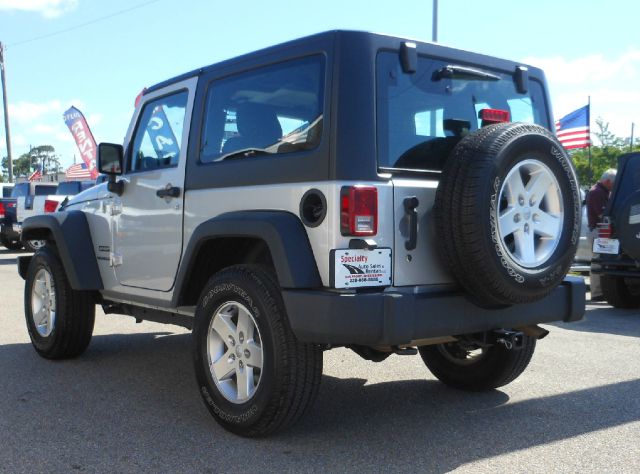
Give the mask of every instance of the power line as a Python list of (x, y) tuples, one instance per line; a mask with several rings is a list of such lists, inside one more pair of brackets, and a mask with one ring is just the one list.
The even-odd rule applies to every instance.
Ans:
[(5, 48), (17, 46), (37, 41), (66, 33), (72, 31), (118, 16), (149, 5), (160, 1), (162, 0), (151, 0), (104, 16), (103, 16), (68, 28), (43, 35), (24, 40), (7, 45)]

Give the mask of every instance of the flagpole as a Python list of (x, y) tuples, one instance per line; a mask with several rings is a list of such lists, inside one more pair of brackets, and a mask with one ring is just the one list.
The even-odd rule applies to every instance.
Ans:
[(4, 122), (5, 126), (6, 146), (7, 158), (8, 178), (10, 183), (14, 183), (12, 156), (11, 141), (10, 136), (9, 115), (7, 99), (4, 53), (5, 49), (4, 45), (0, 41), (0, 78), (3, 100)]
[(589, 178), (591, 182), (593, 180), (592, 167), (591, 143), (591, 134), (590, 129), (591, 131), (590, 122), (590, 95), (588, 96), (587, 117), (587, 123), (589, 132), (588, 137), (588, 160)]

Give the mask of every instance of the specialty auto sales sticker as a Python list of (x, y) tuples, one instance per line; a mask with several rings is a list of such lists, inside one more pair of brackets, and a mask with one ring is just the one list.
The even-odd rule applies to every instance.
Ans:
[(333, 251), (333, 264), (334, 268), (333, 277), (334, 288), (351, 288), (381, 286), (391, 286), (391, 249), (385, 248), (379, 248), (372, 250), (346, 249)]

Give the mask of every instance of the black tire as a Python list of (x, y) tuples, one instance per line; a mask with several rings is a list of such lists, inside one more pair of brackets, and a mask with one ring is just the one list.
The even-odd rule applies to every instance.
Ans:
[[(541, 126), (518, 123), (505, 123), (485, 127), (461, 140), (448, 159), (437, 191), (434, 209), (441, 255), (457, 281), (467, 292), (473, 302), (483, 307), (498, 307), (511, 304), (532, 302), (544, 298), (561, 282), (571, 265), (579, 242), (581, 213), (577, 178), (571, 161), (555, 137)], [(508, 245), (500, 236), (498, 222), (502, 202), (498, 202), (501, 188), (510, 171), (523, 164), (525, 160), (539, 162), (557, 181), (561, 196), (558, 200), (564, 212), (556, 245), (541, 265), (525, 266), (515, 260)], [(533, 219), (536, 214), (532, 213), (526, 217)]]
[(420, 355), (427, 367), (440, 381), (454, 388), (470, 391), (482, 391), (501, 387), (515, 380), (527, 367), (533, 355), (536, 345), (536, 339), (525, 335), (523, 341), (523, 347), (518, 350), (508, 350), (502, 345), (498, 344), (485, 348), (476, 361), (464, 358), (469, 352), (457, 342), (419, 347)]
[[(95, 320), (95, 302), (94, 295), (90, 292), (73, 290), (70, 285), (64, 269), (54, 246), (46, 246), (38, 251), (32, 258), (28, 269), (25, 286), (25, 314), (28, 331), (33, 345), (38, 354), (45, 358), (52, 359), (64, 359), (77, 357), (85, 351), (91, 339)], [(55, 318), (49, 335), (39, 331), (33, 316), (34, 306), (39, 305), (33, 291), (37, 275), (42, 275), (41, 271), (48, 272), (51, 278), (51, 285), (55, 293)]]
[(600, 280), (602, 292), (605, 299), (610, 305), (616, 308), (630, 309), (640, 307), (640, 291), (635, 288), (631, 288), (625, 278), (621, 277), (602, 275)]
[(1, 234), (0, 235), (0, 243), (9, 250), (13, 251), (18, 250), (22, 248), (22, 243), (19, 241), (12, 241), (8, 239), (5, 235)]
[(44, 240), (25, 240), (27, 241), (23, 241), (24, 248), (29, 251), (34, 253), (36, 252), (44, 246), (45, 242)]
[[(316, 346), (298, 342), (290, 327), (278, 284), (270, 273), (258, 266), (238, 265), (224, 270), (213, 276), (202, 291), (197, 307), (193, 337), (193, 356), (197, 381), (204, 403), (216, 421), (226, 429), (241, 436), (252, 437), (264, 436), (286, 428), (296, 422), (313, 403), (317, 394), (322, 374), (322, 350)], [(217, 386), (209, 366), (209, 351), (207, 341), (211, 323), (218, 311), (228, 305), (240, 304), (249, 311), (257, 328), (262, 350), (262, 365), (257, 384), (252, 395), (244, 402), (240, 397), (234, 402), (230, 401)], [(232, 343), (225, 345), (224, 354), (233, 352)]]

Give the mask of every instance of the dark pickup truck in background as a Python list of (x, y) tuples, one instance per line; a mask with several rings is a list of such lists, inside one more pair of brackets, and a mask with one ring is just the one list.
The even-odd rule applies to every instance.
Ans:
[(640, 153), (629, 153), (619, 157), (617, 177), (602, 223), (598, 225), (598, 237), (594, 241), (594, 272), (602, 275), (601, 284), (604, 297), (608, 303), (617, 308), (640, 308)]
[(15, 189), (13, 185), (8, 185), (2, 184), (2, 195), (0, 198), (0, 243), (5, 247), (11, 250), (17, 250), (22, 246), (18, 238), (14, 237), (12, 225), (16, 218), (16, 205), (17, 199), (12, 195)]
[(0, 202), (0, 243), (7, 248), (11, 250), (17, 250), (22, 248), (20, 236), (20, 232), (17, 221), (17, 202), (18, 198), (23, 197), (27, 201), (32, 203), (35, 196), (46, 195), (54, 193), (57, 185), (56, 183), (36, 183), (24, 182), (15, 184), (9, 198), (3, 198)]

